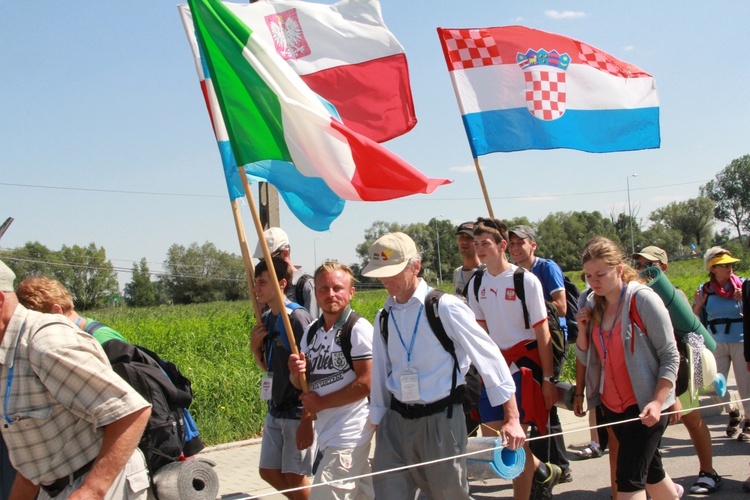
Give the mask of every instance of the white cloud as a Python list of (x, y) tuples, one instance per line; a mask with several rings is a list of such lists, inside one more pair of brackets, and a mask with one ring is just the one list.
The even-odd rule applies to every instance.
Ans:
[(524, 18), (521, 16), (517, 16), (517, 17), (510, 19), (510, 23), (517, 24), (522, 23), (524, 22)]
[(454, 166), (449, 168), (450, 171), (459, 173), (463, 174), (476, 172), (476, 167), (473, 165), (462, 165), (460, 166)]
[(625, 46), (623, 50), (627, 52), (629, 52), (635, 50), (635, 46), (631, 45), (627, 45), (629, 46)]
[(588, 15), (584, 12), (580, 11), (566, 11), (548, 10), (544, 12), (546, 16), (553, 19), (575, 19), (585, 17)]

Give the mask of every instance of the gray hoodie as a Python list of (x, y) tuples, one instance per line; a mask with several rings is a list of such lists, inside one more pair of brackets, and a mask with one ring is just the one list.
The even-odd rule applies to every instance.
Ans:
[[(661, 407), (662, 411), (675, 403), (674, 387), (679, 363), (679, 356), (668, 311), (657, 294), (648, 287), (632, 280), (627, 286), (622, 310), (621, 325), (622, 337), (626, 365), (640, 410), (653, 400), (657, 382), (661, 377), (668, 380), (674, 385)], [(597, 350), (590, 341), (588, 350), (584, 351), (575, 345), (577, 359), (586, 366), (586, 393), (589, 409), (600, 404), (600, 382), (602, 366)], [(646, 331), (645, 333), (631, 320), (630, 306), (635, 297), (635, 305)], [(585, 304), (593, 309), (593, 293)], [(590, 323), (587, 333), (591, 338), (592, 327)]]

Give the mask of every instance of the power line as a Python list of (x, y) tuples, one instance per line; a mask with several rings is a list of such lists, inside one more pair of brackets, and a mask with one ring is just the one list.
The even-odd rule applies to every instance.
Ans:
[[(114, 267), (116, 266), (108, 267), (95, 266), (84, 264), (80, 264), (32, 259), (11, 256), (3, 258), (10, 262), (23, 262), (80, 269), (93, 270), (98, 270), (106, 272), (113, 271), (120, 273), (132, 273), (132, 268)], [(242, 282), (246, 279), (238, 278), (212, 277), (209, 276), (174, 274), (166, 272), (148, 271), (149, 275), (160, 277), (161, 276), (167, 276), (173, 278), (202, 279), (207, 279), (217, 281)]]
[[(125, 190), (98, 189), (92, 188), (24, 184), (0, 182), (0, 186), (5, 186), (48, 189), (55, 190), (78, 191), (123, 194), (131, 194), (157, 196), (214, 198), (225, 198), (227, 195), (220, 195), (154, 192)], [(490, 196), (490, 199), (498, 200), (519, 199), (558, 198), (576, 196), (618, 193), (625, 191), (621, 189), (611, 190), (548, 194), (501, 196)], [(421, 197), (403, 198), (398, 201), (444, 202), (449, 201), (470, 201), (482, 198), (478, 196), (468, 197), (438, 198), (434, 197), (427, 198)], [(707, 183), (710, 179), (696, 181), (632, 188), (631, 191), (658, 189), (695, 184)]]

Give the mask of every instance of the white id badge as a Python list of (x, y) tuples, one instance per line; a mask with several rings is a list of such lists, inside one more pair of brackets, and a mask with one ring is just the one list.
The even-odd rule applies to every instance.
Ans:
[(418, 374), (416, 370), (412, 369), (407, 369), (400, 375), (401, 397), (401, 402), (408, 402), (417, 401), (420, 399)]
[(261, 378), (261, 389), (260, 393), (261, 399), (266, 400), (271, 400), (272, 396), (273, 375), (272, 372), (267, 372), (267, 374)]

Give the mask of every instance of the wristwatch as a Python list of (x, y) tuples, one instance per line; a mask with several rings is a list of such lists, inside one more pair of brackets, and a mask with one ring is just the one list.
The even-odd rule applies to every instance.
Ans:
[(553, 384), (556, 384), (558, 381), (557, 377), (553, 375), (554, 376), (543, 376), (543, 381), (545, 381), (549, 382)]

